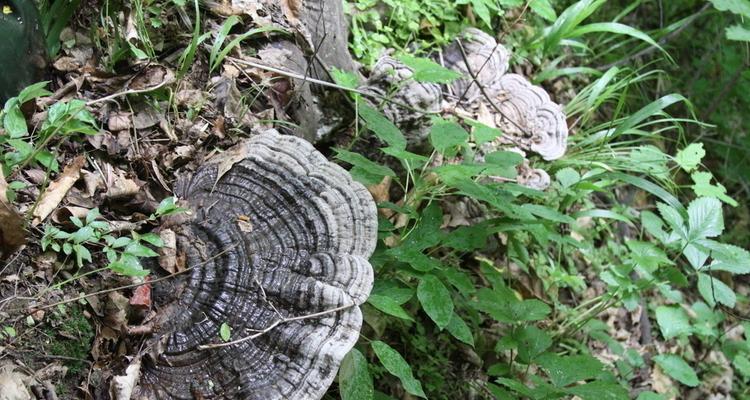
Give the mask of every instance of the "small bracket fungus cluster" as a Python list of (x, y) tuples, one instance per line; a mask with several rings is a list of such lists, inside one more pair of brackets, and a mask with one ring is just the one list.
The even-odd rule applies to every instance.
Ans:
[[(462, 77), (441, 88), (438, 84), (419, 83), (413, 80), (413, 70), (387, 55), (380, 59), (362, 90), (390, 96), (391, 102), (385, 102), (385, 115), (403, 130), (410, 144), (417, 144), (424, 141), (429, 131), (429, 117), (424, 114), (445, 109), (454, 109), (456, 113), (468, 115), (491, 127), (499, 128), (503, 134), (493, 142), (486, 143), (478, 149), (479, 156), (501, 149), (514, 149), (522, 153), (533, 152), (548, 160), (558, 159), (564, 155), (567, 146), (568, 128), (565, 116), (560, 105), (553, 102), (547, 92), (531, 83), (521, 75), (508, 73), (510, 53), (491, 36), (475, 28), (468, 28), (435, 59), (446, 67), (460, 73)], [(545, 189), (551, 180), (544, 170), (531, 168), (525, 161), (518, 169), (518, 182), (536, 189)]]
[[(143, 361), (139, 387), (134, 398), (182, 399), (205, 398), (244, 399), (320, 399), (333, 380), (341, 361), (357, 340), (362, 322), (360, 306), (368, 297), (373, 282), (373, 272), (368, 260), (376, 245), (377, 227), (376, 206), (364, 186), (353, 181), (345, 170), (328, 161), (305, 140), (268, 131), (252, 138), (205, 164), (177, 192), (186, 198), (191, 210), (190, 219), (179, 226), (179, 246), (187, 252), (188, 276), (182, 284), (152, 341), (158, 350)], [(223, 324), (231, 327), (231, 339), (222, 342), (220, 331)]]

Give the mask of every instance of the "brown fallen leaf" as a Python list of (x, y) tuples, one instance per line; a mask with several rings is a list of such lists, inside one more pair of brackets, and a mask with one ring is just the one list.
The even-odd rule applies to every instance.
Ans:
[(23, 218), (12, 204), (6, 198), (7, 184), (1, 170), (0, 172), (0, 259), (1, 259), (14, 251), (19, 247), (25, 243), (26, 236), (24, 226), (25, 223)]
[(77, 157), (66, 166), (61, 174), (55, 181), (51, 183), (47, 189), (42, 195), (38, 205), (33, 209), (32, 214), (34, 218), (31, 225), (37, 225), (41, 222), (46, 219), (49, 214), (58, 206), (70, 189), (79, 178), (81, 170), (85, 162), (85, 157), (81, 155)]

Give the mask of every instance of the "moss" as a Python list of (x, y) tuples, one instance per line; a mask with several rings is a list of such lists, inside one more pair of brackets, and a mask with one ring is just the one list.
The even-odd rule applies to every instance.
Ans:
[(88, 358), (92, 340), (94, 337), (94, 329), (78, 307), (72, 307), (63, 313), (54, 313), (60, 324), (55, 328), (47, 328), (45, 331), (50, 338), (50, 342), (46, 346), (46, 351), (50, 354), (63, 357), (71, 358), (63, 360), (63, 364), (69, 368), (69, 373), (76, 374), (82, 371), (86, 364), (82, 361), (73, 360), (76, 359), (84, 360)]

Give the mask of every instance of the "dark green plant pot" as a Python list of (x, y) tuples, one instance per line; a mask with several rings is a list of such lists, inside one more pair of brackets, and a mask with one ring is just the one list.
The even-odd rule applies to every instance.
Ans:
[(16, 96), (20, 90), (32, 83), (42, 80), (46, 62), (46, 51), (38, 13), (33, 0), (0, 0), (0, 108), (8, 98)]

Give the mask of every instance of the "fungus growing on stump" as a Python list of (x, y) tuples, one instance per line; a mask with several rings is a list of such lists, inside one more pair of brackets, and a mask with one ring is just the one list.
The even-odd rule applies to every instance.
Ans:
[[(357, 341), (362, 322), (360, 306), (368, 297), (373, 282), (373, 272), (368, 260), (375, 247), (377, 231), (376, 207), (369, 193), (342, 168), (330, 162), (303, 139), (267, 131), (212, 159), (176, 191), (187, 200), (191, 210), (190, 220), (179, 226), (180, 247), (186, 251), (189, 271), (153, 340), (158, 343), (156, 354), (144, 360), (137, 398), (310, 399), (321, 398), (333, 380), (342, 359)], [(222, 323), (231, 327), (231, 338), (225, 342), (219, 337)]]

